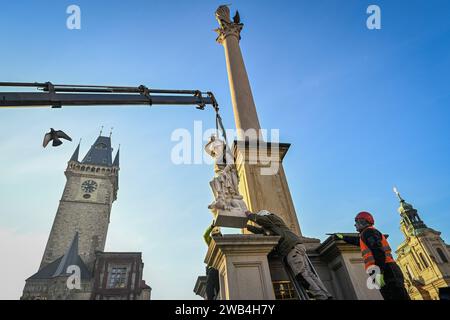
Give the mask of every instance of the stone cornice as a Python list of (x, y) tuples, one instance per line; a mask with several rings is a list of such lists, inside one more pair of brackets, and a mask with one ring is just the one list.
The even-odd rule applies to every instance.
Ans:
[(95, 204), (93, 205), (106, 206), (111, 207), (111, 204), (103, 202), (93, 201), (85, 200), (79, 199), (81, 200), (76, 200), (60, 199), (59, 202), (74, 203)]
[(263, 253), (267, 254), (277, 245), (280, 238), (279, 236), (268, 236), (248, 234), (239, 234), (235, 235), (213, 236), (204, 261), (207, 265), (218, 269), (223, 256), (230, 253), (235, 254), (243, 254), (241, 255), (256, 253)]
[[(256, 161), (265, 161), (268, 159), (275, 160), (271, 158), (276, 155), (277, 161), (281, 162), (284, 158), (288, 151), (291, 145), (290, 143), (277, 143), (261, 141), (248, 141), (250, 140), (240, 141), (234, 140), (232, 145), (233, 153), (236, 159), (236, 163), (246, 162), (250, 159), (256, 159)], [(271, 153), (275, 152), (275, 154)]]
[(204, 297), (204, 296), (206, 289), (206, 281), (207, 277), (205, 276), (199, 276), (197, 279), (197, 280), (194, 287), (194, 293), (202, 297)]

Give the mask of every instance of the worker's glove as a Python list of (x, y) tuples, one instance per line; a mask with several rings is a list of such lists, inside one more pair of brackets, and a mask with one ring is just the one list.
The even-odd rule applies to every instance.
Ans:
[(329, 235), (334, 237), (335, 238), (341, 239), (342, 240), (344, 236), (342, 235), (344, 234), (336, 233), (326, 233), (326, 235)]
[(384, 275), (381, 273), (377, 274), (376, 273), (375, 280), (377, 285), (378, 285), (380, 289), (384, 287), (385, 286)]

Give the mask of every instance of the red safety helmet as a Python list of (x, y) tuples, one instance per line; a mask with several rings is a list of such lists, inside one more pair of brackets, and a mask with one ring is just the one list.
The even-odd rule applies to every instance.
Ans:
[(355, 220), (360, 219), (362, 219), (368, 222), (369, 224), (373, 225), (374, 223), (374, 219), (372, 215), (368, 212), (363, 212), (365, 211), (361, 212), (360, 212), (356, 215)]

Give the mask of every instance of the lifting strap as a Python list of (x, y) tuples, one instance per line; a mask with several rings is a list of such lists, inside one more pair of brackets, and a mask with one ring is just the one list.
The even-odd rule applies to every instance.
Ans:
[(219, 109), (217, 108), (215, 108), (216, 114), (216, 134), (219, 139), (219, 130), (224, 141), (224, 144), (222, 154), (222, 160), (224, 164), (228, 164), (226, 162), (226, 155), (228, 142), (227, 141), (226, 133), (225, 129), (223, 125), (222, 119), (219, 113)]

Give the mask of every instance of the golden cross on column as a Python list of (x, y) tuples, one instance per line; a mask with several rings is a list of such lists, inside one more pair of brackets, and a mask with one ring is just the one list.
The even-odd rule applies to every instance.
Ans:
[(405, 200), (401, 197), (399, 192), (397, 188), (394, 186), (393, 189), (394, 192), (397, 196), (401, 202)]

